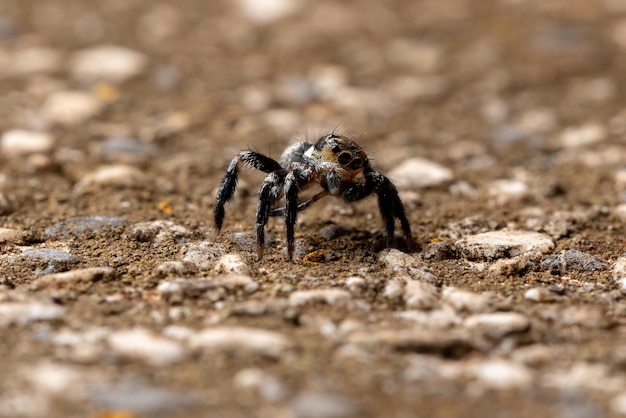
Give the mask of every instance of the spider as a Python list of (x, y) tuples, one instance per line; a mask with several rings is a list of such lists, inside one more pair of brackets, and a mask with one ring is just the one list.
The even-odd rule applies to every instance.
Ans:
[[(287, 260), (291, 261), (294, 251), (294, 229), (298, 212), (307, 208), (315, 202), (329, 195), (339, 197), (348, 202), (358, 201), (373, 194), (377, 195), (379, 209), (386, 227), (386, 246), (392, 246), (394, 237), (395, 217), (399, 220), (407, 247), (413, 248), (414, 244), (409, 223), (406, 217), (404, 206), (393, 183), (384, 175), (372, 168), (366, 154), (358, 144), (350, 138), (332, 133), (323, 136), (314, 143), (300, 142), (287, 148), (278, 161), (254, 151), (243, 151), (233, 158), (220, 185), (214, 209), (214, 239), (219, 235), (225, 216), (224, 206), (234, 195), (241, 164), (268, 173), (260, 187), (256, 218), (257, 260), (262, 258), (264, 249), (265, 227), (270, 216), (285, 216), (287, 243)], [(303, 188), (316, 183), (323, 189), (307, 200), (298, 203), (298, 194)], [(276, 204), (284, 195), (285, 205), (280, 207)]]

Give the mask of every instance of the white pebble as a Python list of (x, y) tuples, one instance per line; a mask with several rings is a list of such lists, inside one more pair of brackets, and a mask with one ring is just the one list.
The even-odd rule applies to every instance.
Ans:
[(305, 290), (292, 292), (289, 297), (289, 304), (292, 306), (298, 306), (313, 303), (323, 302), (329, 305), (341, 305), (346, 303), (351, 300), (351, 295), (348, 291), (340, 289), (315, 289), (311, 290)]
[(528, 290), (524, 292), (524, 298), (531, 301), (538, 302), (549, 302), (557, 300), (558, 296), (552, 292), (545, 288), (541, 287), (535, 287)]
[(244, 15), (251, 21), (258, 24), (268, 24), (288, 15), (297, 9), (300, 0), (239, 0), (240, 7)]
[(614, 280), (619, 284), (622, 289), (626, 289), (626, 257), (619, 257), (614, 263), (612, 271)]
[(479, 331), (495, 338), (501, 338), (512, 333), (523, 332), (529, 329), (530, 325), (530, 320), (525, 316), (521, 314), (513, 312), (495, 312), (497, 313), (480, 314), (472, 315), (465, 319), (464, 326), (472, 330)]
[(415, 157), (405, 160), (396, 167), (389, 171), (389, 176), (394, 182), (398, 188), (422, 188), (436, 186), (453, 180), (453, 174), (451, 170), (439, 164), (422, 158)]
[(137, 241), (146, 242), (154, 242), (155, 244), (159, 244), (169, 240), (180, 241), (190, 237), (192, 233), (188, 229), (171, 221), (163, 220), (155, 220), (157, 221), (142, 222), (134, 224), (131, 229), (129, 235)]
[(137, 328), (135, 329), (116, 331), (109, 335), (107, 341), (110, 347), (116, 352), (120, 354), (131, 358), (140, 360), (152, 366), (163, 366), (175, 363), (183, 359), (186, 353), (184, 347), (179, 343), (173, 340), (156, 335), (149, 331), (144, 329)]
[(240, 254), (225, 254), (218, 258), (215, 264), (214, 269), (216, 273), (233, 273), (241, 275), (248, 275), (252, 272), (251, 268), (244, 258)]
[(226, 250), (226, 246), (209, 241), (202, 241), (186, 244), (182, 249), (184, 262), (190, 262), (196, 265), (200, 270), (204, 271), (211, 270), (215, 264), (215, 260), (224, 254)]
[(532, 382), (533, 376), (529, 369), (525, 366), (508, 361), (502, 360), (487, 360), (474, 365), (470, 369), (474, 376), (482, 383), (489, 388), (502, 390), (528, 387)]
[(0, 140), (0, 148), (4, 154), (11, 155), (20, 155), (38, 153), (45, 153), (50, 151), (53, 149), (55, 142), (53, 137), (49, 134), (42, 132), (28, 131), (26, 130), (17, 129), (4, 132)]
[[(353, 293), (360, 293), (365, 288), (367, 284), (365, 279), (359, 276), (353, 276), (346, 278), (345, 283), (346, 287)], [(0, 236), (1, 237), (1, 231)], [(1, 238), (0, 241), (1, 243)]]
[(460, 240), (455, 243), (456, 247), (460, 249), (464, 257), (475, 260), (490, 260), (500, 258), (508, 258), (517, 256), (534, 251), (542, 253), (548, 252), (554, 248), (554, 242), (548, 235), (536, 232), (499, 230), (473, 235)]
[(103, 104), (90, 94), (78, 91), (58, 91), (47, 97), (42, 106), (42, 115), (49, 123), (64, 125), (77, 125), (99, 114), (103, 107)]
[(287, 337), (277, 332), (245, 327), (220, 327), (216, 328), (208, 328), (199, 332), (192, 336), (188, 340), (190, 347), (197, 349), (201, 348), (208, 349), (215, 349), (231, 351), (240, 350), (245, 350), (255, 352), (273, 358), (279, 358), (287, 351), (291, 349), (293, 345)]
[(64, 309), (58, 305), (36, 302), (21, 302), (17, 303), (0, 303), (0, 327), (3, 327), (15, 324), (20, 325), (24, 325), (36, 321), (50, 321), (62, 319), (64, 314)]
[(147, 177), (140, 169), (132, 166), (124, 165), (115, 165), (102, 167), (85, 175), (74, 187), (74, 193), (80, 193), (94, 186), (110, 186), (118, 188), (138, 188), (147, 185)]
[(404, 293), (405, 282), (401, 280), (390, 280), (385, 286), (383, 292), (383, 296), (388, 299), (393, 299), (400, 298)]
[(0, 228), (0, 244), (9, 243), (13, 243), (19, 240), (20, 238), (20, 233), (18, 230), (7, 228)]
[(612, 399), (610, 404), (613, 411), (618, 414), (625, 415), (626, 415), (626, 392), (623, 392)]
[(49, 362), (50, 361), (42, 361), (24, 368), (20, 374), (24, 376), (33, 386), (36, 390), (48, 394), (65, 396), (71, 393), (75, 395), (83, 389), (82, 385), (85, 378), (85, 374), (83, 370), (75, 366)]
[(499, 179), (501, 180), (496, 180), (490, 183), (487, 188), (487, 193), (491, 201), (499, 205), (501, 205), (513, 201), (518, 201), (525, 198), (529, 195), (529, 186), (524, 182), (520, 180)]
[(46, 74), (59, 72), (63, 62), (63, 55), (57, 50), (46, 47), (31, 47), (17, 50), (13, 55), (9, 67), (9, 71), (12, 75), (19, 76), (30, 76), (36, 74)]
[(599, 124), (592, 123), (591, 123), (577, 127), (572, 127), (565, 130), (561, 133), (559, 138), (562, 146), (568, 148), (579, 147), (597, 143), (604, 140), (607, 136), (607, 132), (605, 127)]
[(403, 296), (406, 308), (426, 310), (435, 308), (438, 304), (439, 297), (437, 287), (433, 284), (422, 281), (414, 280), (407, 280), (404, 289), (404, 296)]
[(114, 268), (110, 267), (95, 267), (91, 268), (78, 269), (65, 272), (44, 275), (36, 279), (33, 285), (34, 290), (46, 287), (55, 286), (73, 285), (79, 282), (85, 282), (83, 283), (94, 282), (100, 280), (113, 278), (116, 273)]
[(102, 45), (76, 52), (71, 58), (70, 63), (70, 70), (73, 76), (81, 80), (90, 81), (101, 80), (113, 82), (121, 82), (139, 75), (144, 71), (147, 65), (147, 59), (145, 55), (136, 51), (127, 48), (111, 45)]
[(445, 287), (442, 292), (442, 301), (453, 308), (456, 312), (482, 313), (488, 310), (492, 303), (492, 295), (488, 293), (478, 293), (453, 287)]
[(397, 312), (395, 316), (404, 320), (410, 321), (416, 325), (427, 328), (440, 329), (448, 329), (457, 326), (461, 324), (461, 319), (455, 312), (450, 309), (435, 309), (437, 310), (423, 311), (414, 310)]
[(432, 282), (436, 280), (436, 278), (427, 265), (423, 263), (420, 259), (410, 254), (405, 253), (396, 249), (384, 249), (379, 256), (379, 260), (384, 264), (386, 268), (400, 275), (404, 275), (408, 274), (411, 278)]
[(250, 368), (239, 371), (233, 378), (233, 384), (237, 389), (251, 390), (255, 392), (264, 400), (271, 402), (276, 402), (285, 398), (288, 394), (288, 389), (280, 379), (258, 368)]

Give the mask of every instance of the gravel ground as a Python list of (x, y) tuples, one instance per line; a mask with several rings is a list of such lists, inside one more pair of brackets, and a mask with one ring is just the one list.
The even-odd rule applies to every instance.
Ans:
[[(231, 417), (288, 418), (496, 416), (586, 418), (626, 416), (626, 168), (626, 3), (622, 0), (391, 0), (313, 0), (163, 1), (2, 0), (0, 12), (0, 417)], [(365, 148), (374, 165), (396, 182), (419, 248), (384, 248), (383, 228), (375, 198), (352, 204), (328, 197), (298, 216), (294, 262), (286, 262), (283, 221), (270, 219), (264, 258), (257, 263), (254, 230), (257, 193), (263, 174), (244, 171), (220, 236), (212, 241), (212, 204), (230, 158), (247, 148), (277, 158), (289, 144), (331, 132), (349, 135)]]

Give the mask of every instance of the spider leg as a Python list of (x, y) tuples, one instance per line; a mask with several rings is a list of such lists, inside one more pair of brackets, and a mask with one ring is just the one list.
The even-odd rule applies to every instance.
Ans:
[(282, 196), (282, 187), (284, 180), (284, 172), (279, 171), (268, 174), (265, 179), (259, 190), (259, 200), (257, 208), (256, 233), (257, 237), (257, 260), (261, 259), (263, 255), (265, 238), (264, 230), (268, 221), (271, 205), (277, 201)]
[(410, 225), (406, 217), (404, 206), (399, 196), (395, 185), (385, 176), (382, 173), (375, 171), (368, 167), (365, 171), (364, 177), (365, 179), (365, 184), (352, 184), (341, 194), (344, 200), (350, 202), (360, 200), (376, 192), (378, 199), (378, 204), (386, 229), (386, 246), (392, 246), (395, 229), (395, 217), (399, 220), (405, 237), (405, 241), (408, 248), (413, 248), (414, 246)]
[(250, 151), (243, 151), (232, 159), (228, 167), (225, 175), (221, 182), (218, 192), (214, 208), (214, 229), (213, 234), (215, 238), (221, 230), (225, 216), (225, 211), (224, 206), (233, 196), (236, 188), (240, 165), (243, 164), (246, 166), (257, 169), (264, 172), (269, 173), (282, 169), (279, 163), (273, 159), (256, 152)]
[[(309, 199), (297, 205), (297, 213), (307, 208), (314, 203), (324, 197), (329, 195), (329, 191), (323, 190), (322, 191), (313, 196)], [(286, 213), (286, 206), (282, 206), (284, 207), (279, 207), (271, 209), (269, 215), (272, 216), (284, 216)]]
[[(291, 261), (293, 256), (295, 239), (295, 225), (297, 217), (298, 206), (297, 198), (300, 191), (300, 187), (311, 182), (314, 175), (314, 169), (306, 165), (296, 163), (292, 163), (289, 167), (290, 171), (286, 175), (284, 184), (285, 202), (285, 220), (287, 240), (287, 261)], [(321, 196), (320, 198), (324, 196), (319, 193), (315, 196)]]

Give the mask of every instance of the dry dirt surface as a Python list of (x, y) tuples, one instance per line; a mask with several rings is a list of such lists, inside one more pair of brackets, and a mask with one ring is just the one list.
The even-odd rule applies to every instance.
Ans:
[[(622, 0), (292, 0), (201, 1), (197, 0), (1, 0), (0, 13), (0, 417), (79, 417), (102, 418), (179, 417), (339, 418), (346, 417), (539, 417), (588, 418), (626, 416), (626, 33), (626, 3)], [(276, 159), (295, 140), (314, 140), (330, 131), (350, 136), (363, 146), (375, 167), (395, 181), (418, 247), (407, 251), (399, 234), (393, 248), (384, 248), (384, 230), (375, 196), (353, 204), (329, 196), (298, 215), (294, 261), (285, 261), (285, 223), (279, 216), (269, 219), (264, 259), (256, 262), (255, 213), (263, 172), (243, 171), (220, 236), (212, 240), (214, 196), (230, 160), (241, 150), (252, 149)], [(302, 200), (316, 192), (313, 188), (302, 192)]]

